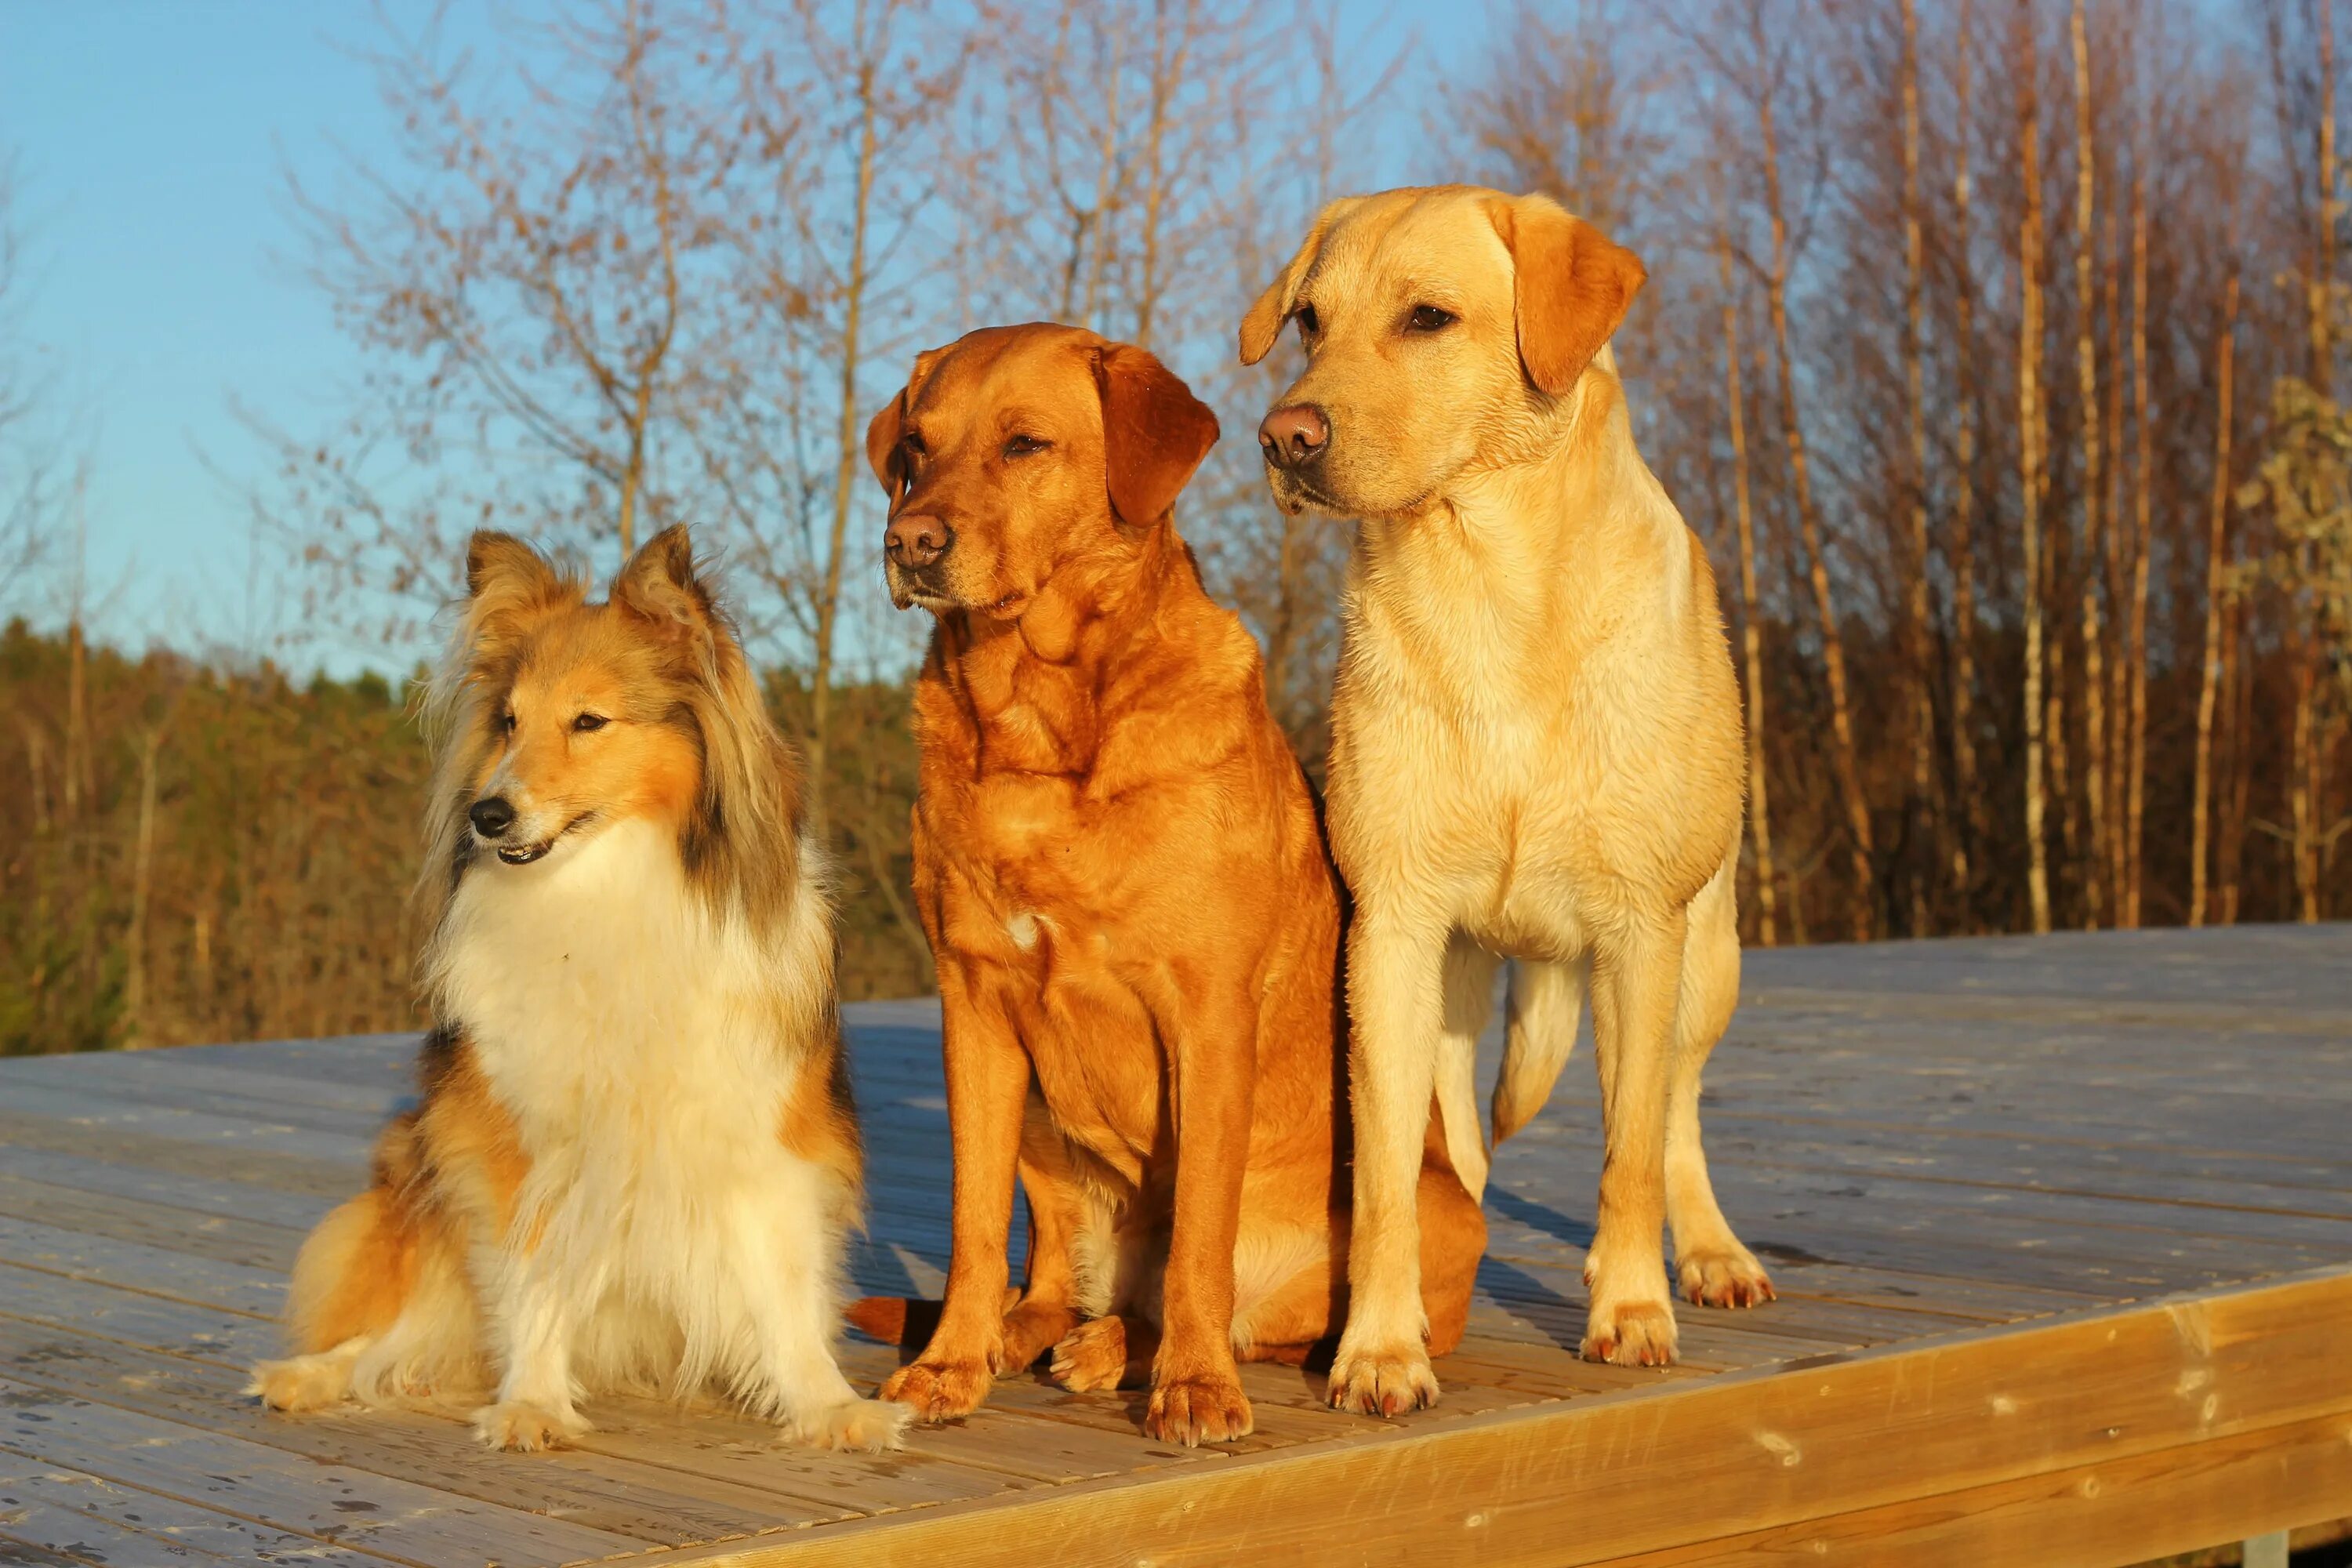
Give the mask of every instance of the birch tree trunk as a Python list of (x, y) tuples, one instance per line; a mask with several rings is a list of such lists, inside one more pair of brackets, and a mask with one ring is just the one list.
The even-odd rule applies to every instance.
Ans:
[(1730, 237), (1727, 222), (1718, 237), (1725, 353), (1726, 396), (1734, 460), (1735, 507), (1740, 572), (1750, 819), (1755, 853), (1759, 942), (1768, 948), (1777, 944), (1777, 892), (1769, 816), (1762, 645), (1743, 387), (1739, 369), (1738, 310)]
[(2126, 885), (2123, 925), (2130, 930), (2140, 926), (2145, 851), (2144, 826), (2147, 752), (2148, 608), (2152, 537), (2153, 472), (2147, 346), (2147, 224), (2144, 172), (2135, 174), (2132, 198), (2132, 301), (2131, 341), (2135, 441), (2135, 522), (2132, 563), (2129, 704), (2129, 773), (2126, 815)]
[(1918, 937), (1934, 934), (1928, 870), (1943, 855), (1931, 856), (1934, 783), (1935, 716), (1931, 685), (1927, 446), (1922, 317), (1925, 266), (1920, 188), (1920, 122), (1916, 0), (1903, 0), (1902, 102), (1904, 121), (1904, 220), (1906, 248), (1904, 355), (1906, 389), (1910, 471), (1910, 549), (1907, 626), (1912, 685), (1910, 811), (1912, 844), (1908, 860), (1910, 934)]
[(2101, 504), (2103, 498), (2102, 453), (2097, 379), (2094, 280), (2095, 163), (2085, 0), (2073, 0), (2070, 26), (2074, 69), (2076, 132), (2075, 275), (2078, 324), (2076, 352), (2080, 415), (2083, 518), (2080, 584), (2084, 756), (2084, 793), (2088, 815), (2088, 862), (2083, 879), (2085, 929), (2096, 929), (2104, 915), (2103, 888), (2108, 861), (2107, 763), (2105, 655), (2097, 565), (2104, 552)]
[(2230, 492), (2234, 359), (2234, 331), (2239, 306), (2240, 275), (2234, 246), (2224, 291), (2222, 320), (2216, 344), (2217, 406), (2213, 480), (2209, 503), (2202, 674), (2198, 708), (2192, 802), (2191, 890), (2188, 924), (2194, 928), (2205, 924), (2208, 906), (2209, 826), (2212, 775), (2214, 715), (2222, 680), (2222, 627), (2229, 589), (2226, 528)]
[(1955, 782), (1961, 818), (1952, 846), (1952, 876), (1961, 911), (1960, 929), (1964, 934), (1976, 931), (1972, 864), (1973, 847), (1983, 842), (1983, 825), (1978, 788), (1974, 709), (1977, 616), (1974, 534), (1978, 408), (1974, 353), (1974, 279), (1970, 248), (1972, 239), (1970, 0), (1958, 0), (1954, 68), (1957, 103), (1954, 175), (1957, 344), (1958, 395), (1954, 510), (1949, 553), (1953, 576), (1954, 641), (1951, 704)]
[[(1769, 82), (1759, 86), (1757, 102), (1771, 249), (1768, 298), (1777, 358), (1777, 376), (1785, 441), (1812, 593), (1823, 644), (1824, 671), (1832, 706), (1832, 762), (1845, 810), (1852, 870), (1850, 931), (1855, 942), (1868, 941), (1872, 935), (1874, 885), (1872, 826), (1860, 776), (1852, 723), (1843, 643), (1831, 589), (1819, 517), (1801, 428), (1787, 315), (1788, 237)], [(1759, 59), (1769, 57), (1760, 8), (1750, 8), (1751, 36)]]
[(851, 219), (851, 249), (845, 276), (839, 383), (840, 409), (838, 458), (824, 573), (814, 620), (806, 797), (813, 826), (822, 836), (827, 824), (826, 784), (838, 613), (847, 521), (864, 453), (857, 399), (860, 333), (867, 279), (866, 249), (872, 206), (878, 114), (877, 61), (882, 50), (866, 37), (866, 0), (859, 0), (853, 16), (853, 47), (857, 52), (858, 153)]
[(2028, 842), (2030, 917), (2034, 933), (2048, 933), (2052, 929), (2046, 823), (2043, 638), (2041, 440), (2042, 417), (2038, 372), (2042, 342), (2042, 205), (2037, 61), (2032, 37), (2032, 0), (2020, 0), (2015, 26), (2019, 64), (2021, 170), (2026, 195), (2019, 237), (2019, 268), (2021, 307), (2018, 376), (2019, 440), (2024, 589), (2024, 718), (2027, 735), (2025, 826)]

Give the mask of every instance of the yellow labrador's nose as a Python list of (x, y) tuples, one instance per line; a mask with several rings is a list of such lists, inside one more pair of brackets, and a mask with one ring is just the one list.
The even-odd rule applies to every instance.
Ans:
[(1302, 404), (1278, 408), (1270, 413), (1260, 425), (1259, 442), (1267, 462), (1286, 469), (1304, 466), (1321, 455), (1329, 443), (1330, 432), (1328, 419), (1320, 409), (1312, 405)]

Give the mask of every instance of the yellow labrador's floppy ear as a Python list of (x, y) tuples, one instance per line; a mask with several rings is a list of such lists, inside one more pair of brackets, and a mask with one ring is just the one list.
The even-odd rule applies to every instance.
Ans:
[(939, 360), (949, 351), (946, 347), (920, 352), (915, 358), (907, 385), (879, 411), (869, 424), (865, 443), (870, 467), (893, 503), (901, 498), (908, 476), (903, 472), (899, 450), (913, 402)]
[(1096, 353), (1095, 374), (1102, 402), (1108, 489), (1118, 520), (1132, 527), (1143, 527), (1164, 516), (1221, 433), (1214, 414), (1194, 397), (1186, 385), (1147, 351), (1123, 344), (1107, 344)]
[(1621, 324), (1647, 272), (1634, 253), (1610, 241), (1594, 226), (1572, 216), (1546, 196), (1529, 195), (1514, 200), (1498, 199), (1490, 205), (1491, 218), (1515, 261), (1517, 331), (1521, 360), (1529, 381), (1553, 396), (1566, 394)]
[(667, 527), (640, 547), (614, 582), (611, 601), (629, 613), (653, 623), (656, 628), (674, 637), (705, 646), (712, 642), (716, 620), (715, 599), (698, 575), (688, 530), (682, 523)]
[(1240, 361), (1246, 365), (1256, 364), (1270, 352), (1296, 305), (1298, 289), (1317, 258), (1324, 237), (1333, 224), (1365, 198), (1343, 197), (1328, 204), (1318, 216), (1297, 253), (1244, 314), (1239, 331)]

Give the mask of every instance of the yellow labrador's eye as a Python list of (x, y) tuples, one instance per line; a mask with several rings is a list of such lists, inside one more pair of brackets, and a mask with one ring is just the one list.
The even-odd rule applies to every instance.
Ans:
[(1294, 310), (1294, 315), (1298, 323), (1302, 339), (1313, 336), (1319, 332), (1319, 319), (1314, 307), (1310, 304), (1301, 304)]
[(1437, 307), (1424, 304), (1414, 307), (1408, 317), (1406, 331), (1415, 333), (1435, 333), (1454, 324), (1460, 319), (1453, 313)]
[(1049, 449), (1051, 443), (1042, 437), (1023, 434), (1013, 436), (1006, 441), (1003, 448), (1003, 456), (1008, 459), (1028, 457)]
[(583, 711), (575, 717), (572, 727), (575, 731), (591, 732), (604, 728), (608, 722), (607, 718), (595, 713)]

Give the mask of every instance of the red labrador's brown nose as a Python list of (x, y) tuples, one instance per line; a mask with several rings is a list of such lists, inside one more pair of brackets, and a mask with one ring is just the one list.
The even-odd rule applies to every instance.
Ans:
[(941, 518), (916, 513), (903, 515), (890, 521), (886, 531), (886, 551), (890, 560), (903, 567), (921, 567), (932, 564), (944, 554), (953, 541), (953, 533)]
[(1265, 417), (1259, 429), (1260, 445), (1267, 460), (1283, 468), (1297, 468), (1309, 462), (1323, 453), (1331, 437), (1328, 421), (1323, 412), (1313, 405), (1300, 404), (1276, 409)]

